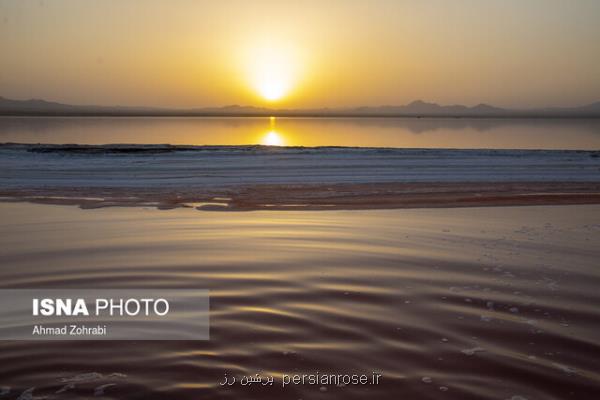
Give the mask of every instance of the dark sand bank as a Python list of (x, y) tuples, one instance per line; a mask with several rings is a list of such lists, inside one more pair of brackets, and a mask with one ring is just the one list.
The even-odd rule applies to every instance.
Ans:
[(1, 201), (23, 201), (46, 204), (75, 205), (85, 208), (96, 208), (116, 206), (152, 206), (164, 209), (183, 207), (194, 207), (204, 210), (233, 211), (252, 210), (326, 210), (381, 209), (457, 207), (595, 204), (600, 204), (600, 182), (523, 182), (457, 183), (379, 183), (363, 184), (259, 185), (212, 189), (190, 188), (130, 187), (79, 187), (75, 188), (55, 187), (29, 188), (0, 188)]

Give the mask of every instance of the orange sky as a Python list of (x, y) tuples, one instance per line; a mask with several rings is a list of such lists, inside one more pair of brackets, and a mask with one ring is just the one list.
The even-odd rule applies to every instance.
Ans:
[(246, 1), (93, 1), (0, 1), (0, 96), (15, 98), (40, 98), (76, 104), (135, 105), (186, 107), (237, 104), (283, 107), (306, 107), (402, 104), (418, 99), (445, 103), (475, 104), (485, 102), (508, 107), (525, 107), (555, 105), (577, 105), (600, 100), (600, 1), (511, 0), (497, 1), (316, 1), (312, 2)]

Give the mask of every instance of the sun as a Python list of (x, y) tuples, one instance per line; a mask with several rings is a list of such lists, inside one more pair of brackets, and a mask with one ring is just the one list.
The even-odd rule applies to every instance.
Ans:
[(260, 82), (258, 90), (261, 96), (265, 99), (269, 101), (275, 101), (280, 99), (284, 96), (287, 91), (286, 85), (282, 79), (275, 77), (269, 76), (271, 77), (266, 77)]
[(262, 144), (269, 146), (283, 146), (284, 144), (283, 138), (276, 132), (272, 130), (271, 130), (263, 137)]
[(270, 102), (276, 101), (281, 99), (288, 95), (294, 84), (296, 72), (296, 63), (293, 56), (293, 52), (288, 48), (284, 46), (276, 46), (272, 44), (271, 45), (256, 49), (252, 53), (251, 61), (249, 63), (249, 77), (250, 83), (256, 92), (264, 99)]

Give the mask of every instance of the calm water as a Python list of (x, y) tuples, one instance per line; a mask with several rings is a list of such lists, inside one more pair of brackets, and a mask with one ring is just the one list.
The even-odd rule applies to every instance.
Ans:
[[(378, 211), (266, 212), (232, 213), (120, 208), (85, 210), (69, 207), (5, 203), (0, 205), (0, 280), (2, 287), (94, 288), (167, 287), (206, 288), (211, 290), (211, 341), (66, 343), (0, 342), (0, 385), (11, 391), (4, 397), (13, 399), (34, 386), (33, 395), (62, 399), (92, 397), (95, 388), (104, 386), (105, 399), (221, 399), (225, 398), (288, 399), (597, 399), (600, 395), (600, 314), (597, 306), (600, 302), (600, 206), (525, 207)], [(224, 389), (219, 384), (225, 375), (301, 373), (382, 373), (381, 385), (334, 387), (297, 386), (284, 389), (234, 386)]]
[(538, 119), (473, 119), (399, 118), (330, 119), (300, 118), (64, 118), (30, 118), (2, 117), (0, 121), (0, 142), (33, 143), (72, 143), (95, 144), (123, 143), (154, 144), (158, 143), (208, 145), (278, 144), (294, 146), (353, 146), (423, 148), (564, 149), (600, 150), (600, 120)]

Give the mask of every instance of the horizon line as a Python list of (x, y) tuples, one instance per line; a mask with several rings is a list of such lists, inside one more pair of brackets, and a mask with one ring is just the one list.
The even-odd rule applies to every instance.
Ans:
[(333, 108), (275, 108), (234, 105), (198, 108), (161, 108), (138, 106), (115, 106), (75, 105), (53, 102), (41, 99), (13, 100), (0, 97), (0, 116), (40, 116), (51, 117), (55, 116), (92, 117), (96, 116), (117, 117), (283, 117), (342, 118), (485, 118), (600, 118), (600, 101), (577, 107), (552, 107), (533, 109), (508, 109), (482, 103), (471, 107), (457, 104), (443, 105), (416, 100), (405, 105), (392, 105)]
[(279, 111), (350, 111), (363, 108), (395, 108), (412, 106), (417, 104), (426, 106), (453, 107), (462, 107), (470, 109), (482, 106), (495, 108), (507, 111), (523, 112), (528, 111), (536, 111), (552, 109), (569, 109), (593, 106), (600, 104), (600, 96), (598, 96), (598, 100), (570, 105), (546, 105), (523, 107), (509, 107), (494, 105), (493, 103), (481, 101), (472, 105), (465, 104), (456, 102), (452, 103), (439, 103), (435, 101), (425, 100), (418, 98), (406, 103), (394, 103), (362, 104), (346, 106), (328, 106), (328, 105), (308, 107), (279, 107), (275, 104), (271, 105), (257, 105), (234, 103), (215, 105), (179, 106), (155, 105), (136, 105), (116, 104), (72, 103), (35, 97), (25, 98), (11, 98), (0, 95), (0, 100), (26, 103), (29, 102), (42, 102), (52, 105), (57, 105), (73, 107), (122, 108), (120, 109), (138, 109), (168, 111), (179, 111), (190, 112), (203, 110), (235, 108), (248, 108), (260, 110)]

